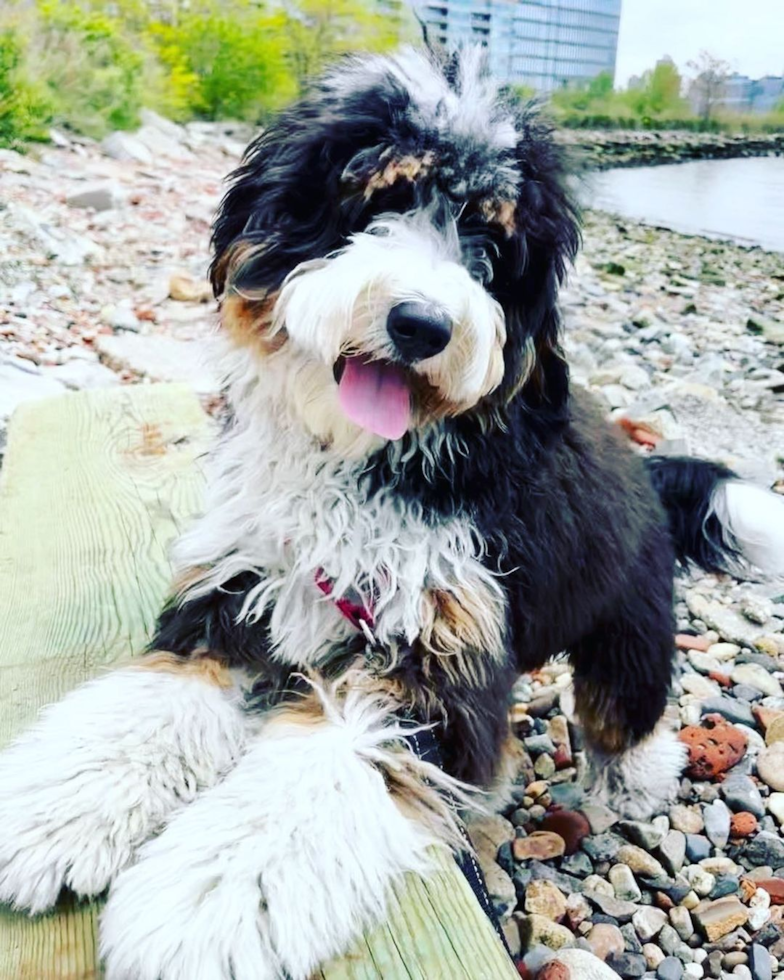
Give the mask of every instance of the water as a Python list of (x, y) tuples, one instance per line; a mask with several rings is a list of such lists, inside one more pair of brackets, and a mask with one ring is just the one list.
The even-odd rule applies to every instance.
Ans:
[(648, 167), (613, 169), (589, 175), (582, 193), (583, 203), (592, 207), (686, 233), (733, 240), (745, 245), (759, 245), (768, 250), (784, 252), (784, 157), (764, 157), (723, 160), (708, 160)]

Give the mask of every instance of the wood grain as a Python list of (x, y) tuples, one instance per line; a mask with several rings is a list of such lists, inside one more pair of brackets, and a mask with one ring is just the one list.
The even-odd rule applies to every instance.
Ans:
[[(184, 386), (162, 385), (79, 393), (20, 407), (10, 424), (8, 449), (0, 479), (0, 745), (6, 742), (34, 717), (39, 708), (110, 665), (143, 650), (169, 583), (168, 545), (201, 506), (203, 483), (200, 460), (212, 428), (193, 394)], [(425, 881), (410, 875), (396, 888), (388, 922), (360, 941), (350, 953), (322, 969), (320, 980), (513, 980), (518, 975), (452, 859), (441, 858), (439, 872)], [(0, 909), (0, 980), (94, 980), (102, 975), (96, 963), (96, 928), (101, 903), (80, 903), (64, 895), (55, 913), (34, 920)]]
[[(35, 717), (38, 709), (108, 666), (143, 650), (171, 577), (166, 551), (172, 539), (202, 506), (203, 478), (198, 461), (206, 447), (211, 426), (192, 391), (183, 386), (138, 386), (75, 394), (20, 407), (10, 423), (8, 448), (0, 478), (0, 743), (4, 743)], [(0, 980), (89, 980), (100, 975), (95, 965), (96, 906), (64, 897), (55, 914), (33, 920), (0, 910)]]

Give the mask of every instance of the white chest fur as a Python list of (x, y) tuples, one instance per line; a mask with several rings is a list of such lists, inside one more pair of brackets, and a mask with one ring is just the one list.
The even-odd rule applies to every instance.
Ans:
[[(411, 642), (418, 636), (427, 613), (425, 596), (431, 591), (449, 593), (474, 584), (499, 595), (498, 585), (481, 563), (482, 542), (468, 520), (454, 519), (434, 525), (426, 521), (419, 507), (383, 490), (367, 500), (359, 484), (364, 461), (348, 461), (322, 449), (300, 425), (273, 408), (267, 398), (253, 394), (213, 455), (206, 513), (178, 543), (174, 557), (182, 570), (207, 565), (212, 571), (194, 588), (197, 595), (223, 584), (240, 572), (258, 571), (260, 583), (246, 596), (242, 616), (254, 620), (267, 613), (276, 655), (290, 664), (315, 665), (330, 648), (351, 636), (355, 629), (334, 604), (340, 596), (362, 597), (373, 604), (375, 636), (384, 644), (395, 638)], [(325, 596), (315, 582), (321, 571), (333, 584), (332, 596)]]

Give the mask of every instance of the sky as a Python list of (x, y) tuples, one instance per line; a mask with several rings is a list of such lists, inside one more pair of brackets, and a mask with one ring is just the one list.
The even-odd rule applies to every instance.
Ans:
[(767, 74), (784, 75), (784, 0), (622, 0), (622, 7), (615, 86), (624, 87), (631, 75), (639, 75), (665, 54), (670, 55), (683, 74), (690, 74), (685, 63), (696, 58), (703, 49), (730, 63), (732, 69), (755, 78)]

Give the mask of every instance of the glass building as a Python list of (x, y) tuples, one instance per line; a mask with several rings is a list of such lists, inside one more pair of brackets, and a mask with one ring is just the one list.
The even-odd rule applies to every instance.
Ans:
[(491, 71), (501, 82), (528, 86), (544, 92), (559, 88), (583, 84), (602, 72), (610, 72), (614, 77), (621, 5), (622, 0), (412, 0), (417, 14), (427, 26), (430, 38), (452, 48), (467, 41), (476, 42), (487, 48)]

